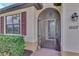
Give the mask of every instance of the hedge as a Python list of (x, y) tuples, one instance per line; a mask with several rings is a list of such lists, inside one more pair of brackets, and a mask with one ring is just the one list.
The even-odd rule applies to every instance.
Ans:
[(9, 35), (0, 35), (0, 56), (22, 56), (24, 52), (24, 41), (23, 36), (19, 36)]

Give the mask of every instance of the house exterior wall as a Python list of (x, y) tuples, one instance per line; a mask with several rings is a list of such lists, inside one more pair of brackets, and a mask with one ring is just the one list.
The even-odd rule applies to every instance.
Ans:
[[(52, 5), (54, 4), (47, 4), (49, 3), (45, 4), (47, 3), (43, 4), (43, 9), (39, 10), (38, 10), (34, 7), (33, 6), (31, 7), (21, 9), (9, 12), (2, 14), (0, 14), (0, 16), (5, 16), (19, 13), (26, 11), (27, 16), (26, 17), (27, 21), (25, 22), (27, 23), (26, 26), (27, 32), (26, 30), (27, 34), (26, 32), (27, 35), (24, 36), (25, 40), (25, 41), (26, 45), (25, 43), (26, 47), (25, 49), (33, 50), (33, 51), (37, 49), (37, 46), (38, 42), (37, 44), (38, 40), (38, 27), (37, 29), (38, 25), (38, 17), (39, 15), (44, 9), (49, 8), (54, 8), (59, 11), (60, 14), (61, 12), (61, 7), (59, 5), (59, 7)], [(5, 32), (6, 28), (5, 30), (5, 26), (4, 27), (4, 34), (6, 34)], [(7, 34), (8, 35), (14, 35), (12, 34)], [(4, 25), (5, 25), (5, 21), (4, 20)]]
[[(71, 54), (70, 52), (75, 52), (79, 53), (79, 46), (78, 48), (79, 42), (79, 28), (77, 29), (69, 29), (70, 26), (78, 26), (79, 24), (79, 19), (77, 22), (73, 22), (72, 23), (71, 16), (74, 12), (77, 12), (79, 16), (79, 7), (78, 9), (79, 5), (79, 4), (75, 3), (77, 4), (73, 3), (75, 4), (71, 3), (73, 4), (65, 4), (67, 3), (63, 4), (61, 5), (63, 6), (54, 6), (53, 4), (47, 3), (48, 4), (44, 3), (43, 6), (44, 7), (40, 10), (36, 10), (36, 8), (32, 6), (33, 7), (30, 7), (22, 9), (17, 10), (2, 14), (0, 14), (0, 16), (4, 16), (20, 13), (26, 11), (27, 13), (27, 17), (26, 15), (27, 22), (25, 23), (27, 23), (26, 27), (27, 31), (26, 30), (27, 34), (27, 35), (24, 36), (26, 45), (26, 48), (24, 49), (36, 50), (37, 48), (38, 34), (38, 27), (37, 29), (38, 25), (38, 17), (39, 15), (44, 9), (49, 8), (53, 8), (57, 10), (58, 10), (61, 15), (61, 42), (62, 54), (63, 56), (66, 52), (67, 55), (67, 52)], [(4, 34), (6, 34), (5, 32), (6, 28), (5, 30), (5, 20), (4, 23)], [(7, 34), (8, 35), (14, 35), (12, 34)]]
[[(27, 14), (26, 18), (27, 20), (26, 24), (27, 22), (27, 27), (26, 25), (27, 29), (27, 35), (24, 37), (28, 38), (25, 40), (34, 42), (34, 35), (33, 37), (34, 33), (33, 34), (34, 30), (34, 26), (33, 24), (34, 16), (34, 7), (28, 7), (30, 8), (26, 8), (18, 10), (17, 10), (10, 12), (2, 14), (0, 14), (0, 16), (6, 16), (14, 14), (17, 14), (25, 11)], [(6, 28), (4, 31), (4, 34), (7, 34), (5, 32)], [(31, 12), (31, 13), (30, 14), (30, 12)], [(5, 25), (5, 24), (4, 23), (4, 25)], [(10, 34), (9, 33), (9, 35), (10, 35)]]
[[(63, 14), (62, 15), (62, 20), (61, 18), (62, 22), (62, 31), (61, 29), (62, 33), (62, 40), (61, 38), (62, 42), (61, 40), (62, 44), (62, 49), (63, 47), (62, 51), (62, 55), (79, 55), (79, 47), (78, 48), (79, 42), (79, 17), (78, 20), (77, 22), (73, 22), (71, 18), (72, 15), (75, 11), (78, 15), (79, 16), (79, 4), (77, 3), (65, 3), (67, 4), (62, 4), (62, 10)], [(78, 26), (78, 28), (74, 29), (69, 29), (69, 27), (76, 27), (74, 26)], [(78, 54), (76, 54), (77, 52)], [(72, 54), (72, 52), (73, 52), (73, 53)], [(75, 52), (75, 53), (74, 54), (74, 52)]]

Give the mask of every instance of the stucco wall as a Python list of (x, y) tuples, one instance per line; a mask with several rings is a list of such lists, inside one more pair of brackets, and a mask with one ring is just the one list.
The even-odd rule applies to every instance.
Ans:
[[(37, 47), (37, 41), (38, 41), (38, 28), (37, 27), (38, 27), (38, 17), (39, 15), (44, 9), (46, 9), (46, 8), (54, 8), (59, 11), (59, 13), (61, 13), (61, 7), (59, 6), (59, 7), (55, 6), (53, 4), (50, 3), (45, 3), (43, 4), (43, 9), (40, 10), (36, 10), (36, 8), (35, 7), (28, 7), (29, 8), (19, 9), (20, 10), (12, 11), (12, 12), (4, 13), (4, 14), (0, 14), (0, 16), (12, 15), (13, 14), (21, 13), (21, 12), (26, 11), (27, 12), (27, 27), (26, 28), (27, 28), (27, 35), (25, 36), (26, 46), (27, 46), (27, 49), (30, 49), (30, 50), (36, 50)], [(29, 44), (27, 42), (36, 42), (35, 44), (32, 44), (30, 43)], [(5, 31), (6, 29), (4, 30)], [(5, 27), (4, 27), (5, 28)], [(29, 45), (30, 44), (30, 45)]]
[(71, 4), (62, 4), (62, 7), (57, 7), (52, 4), (43, 4), (43, 9), (39, 10), (37, 10), (33, 7), (26, 8), (14, 11), (2, 14), (0, 14), (1, 17), (1, 15), (4, 16), (14, 14), (20, 13), (24, 11), (28, 12), (27, 13), (27, 35), (25, 37), (25, 41), (36, 42), (37, 42), (38, 36), (37, 38), (38, 31), (37, 33), (38, 30), (37, 25), (38, 27), (38, 22), (37, 24), (39, 14), (45, 9), (48, 8), (54, 8), (58, 10), (61, 15), (61, 46), (63, 51), (68, 51), (79, 52), (79, 46), (78, 48), (79, 42), (79, 28), (77, 29), (69, 29), (69, 26), (74, 26), (78, 25), (79, 27), (79, 18), (77, 22), (73, 22), (71, 21), (71, 17), (72, 13), (77, 12), (79, 16), (79, 4), (76, 3), (72, 4), (74, 3)]
[[(77, 3), (71, 3), (67, 4), (63, 4), (62, 7), (62, 13), (63, 11), (62, 16), (62, 20), (61, 18), (62, 22), (62, 45), (63, 51), (66, 51), (77, 52), (78, 54), (79, 50), (79, 45), (78, 47), (79, 43), (79, 17), (78, 19), (78, 21), (77, 22), (73, 22), (71, 19), (71, 15), (75, 12), (77, 12), (78, 13), (78, 17), (79, 16), (79, 4)], [(78, 26), (78, 29), (69, 29), (70, 26)]]
[[(26, 26), (27, 31), (27, 35), (25, 37), (25, 41), (27, 41), (34, 42), (35, 40), (35, 24), (36, 26), (35, 19), (35, 14), (34, 16), (35, 12), (35, 7), (31, 6), (33, 7), (30, 7), (26, 8), (13, 11), (2, 14), (0, 14), (0, 16), (5, 16), (15, 14), (20, 13), (26, 11), (27, 15), (26, 20), (27, 18), (27, 23), (26, 21), (27, 24), (27, 28)], [(4, 29), (4, 32), (6, 35), (5, 31), (6, 29)], [(12, 35), (14, 34), (10, 34), (8, 35)], [(3, 27), (5, 28), (5, 26)], [(4, 23), (4, 25), (5, 25), (5, 24)]]

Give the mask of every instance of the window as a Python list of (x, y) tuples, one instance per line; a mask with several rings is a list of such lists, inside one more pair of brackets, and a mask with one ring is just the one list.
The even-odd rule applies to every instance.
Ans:
[(54, 39), (55, 37), (55, 28), (56, 24), (55, 26), (55, 20), (49, 20), (48, 23), (48, 39)]
[(17, 15), (6, 16), (6, 33), (11, 34), (20, 34), (20, 14), (15, 14)]

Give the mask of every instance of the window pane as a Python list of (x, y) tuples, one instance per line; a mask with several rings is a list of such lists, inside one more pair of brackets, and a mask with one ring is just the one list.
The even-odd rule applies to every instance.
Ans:
[(19, 24), (20, 20), (20, 17), (17, 15), (13, 15), (13, 24)]
[(12, 16), (7, 16), (7, 24), (12, 24)]
[(51, 39), (55, 38), (55, 21), (53, 19), (52, 21), (48, 21), (48, 38)]
[(11, 25), (7, 25), (7, 29), (6, 27), (7, 33), (13, 33), (13, 26)]
[(7, 18), (6, 29), (6, 33), (17, 34), (21, 33), (20, 32), (20, 15), (19, 14), (15, 14), (17, 15), (7, 16)]
[(19, 25), (14, 25), (14, 32), (13, 30), (14, 34), (19, 34), (20, 33), (20, 29)]

